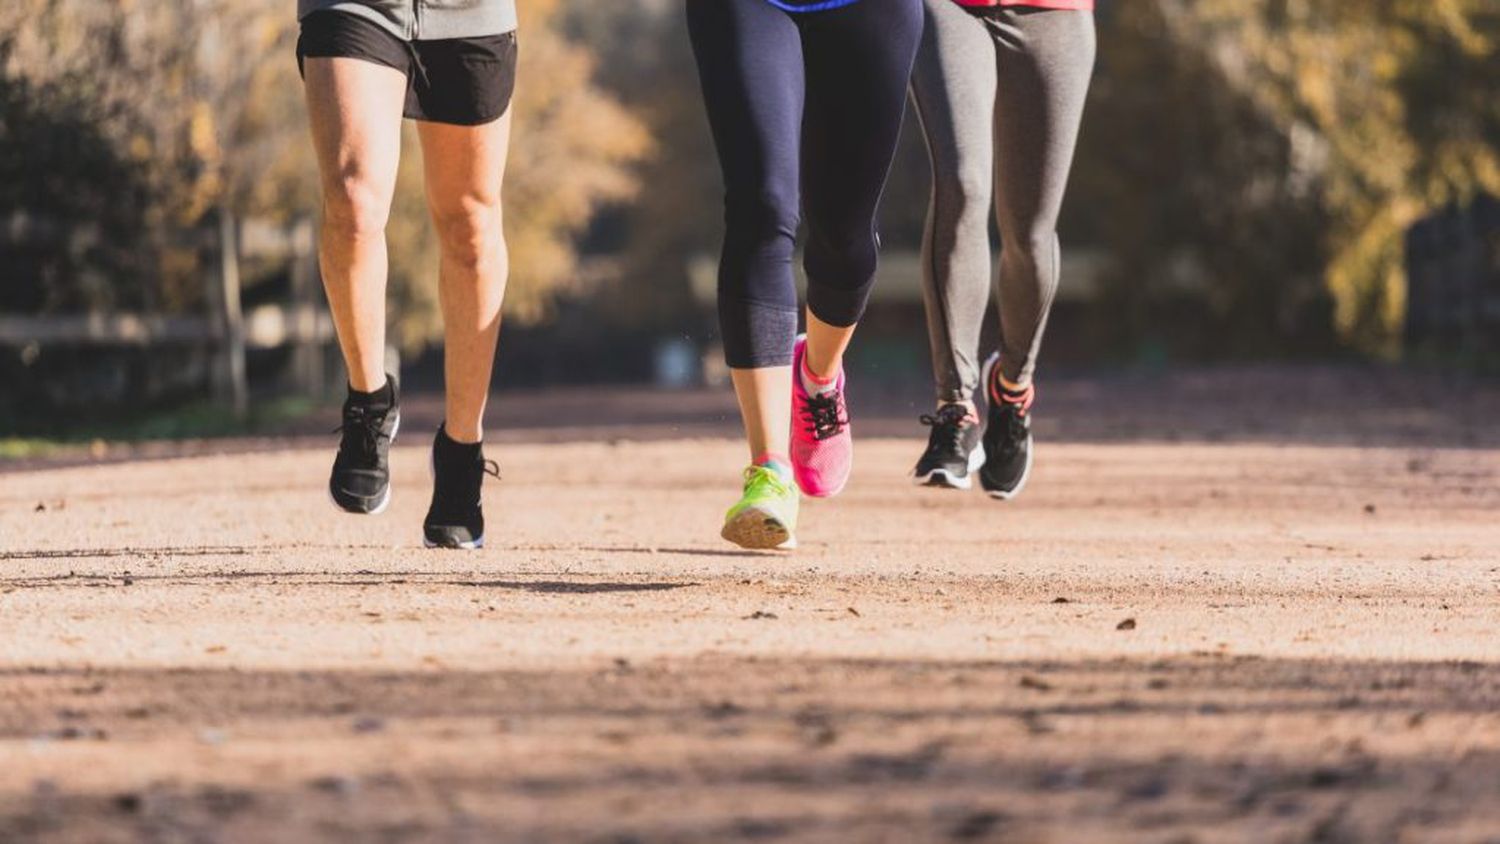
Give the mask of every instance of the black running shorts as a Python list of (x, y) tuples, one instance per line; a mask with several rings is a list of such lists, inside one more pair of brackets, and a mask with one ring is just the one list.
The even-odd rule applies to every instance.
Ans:
[(412, 119), (460, 125), (479, 125), (498, 119), (508, 109), (514, 89), (517, 59), (517, 40), (514, 32), (482, 37), (404, 41), (373, 22), (359, 16), (335, 10), (323, 10), (303, 17), (296, 51), (300, 70), (306, 58), (346, 57), (373, 62), (399, 70), (408, 78), (404, 115)]

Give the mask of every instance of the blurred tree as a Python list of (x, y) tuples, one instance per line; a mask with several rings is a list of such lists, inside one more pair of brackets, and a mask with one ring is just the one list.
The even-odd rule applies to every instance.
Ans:
[(689, 290), (688, 263), (694, 257), (716, 251), (722, 226), (722, 190), (719, 171), (699, 93), (697, 71), (690, 49), (681, 0), (631, 0), (607, 4), (571, 4), (566, 11), (567, 32), (598, 54), (598, 82), (650, 127), (654, 147), (633, 168), (642, 189), (628, 206), (617, 206), (595, 231), (590, 246), (616, 257), (618, 267), (612, 283), (601, 285), (594, 294), (631, 326), (681, 326), (694, 305)]
[[(139, 212), (150, 193), (143, 170), (98, 130), (103, 117), (84, 80), (68, 76), (36, 85), (22, 78), (0, 84), (0, 249), (4, 256), (0, 294), (0, 311), (27, 313), (54, 310), (84, 310), (97, 305), (139, 309), (147, 305), (149, 262), (140, 246), (149, 237)], [(7, 47), (0, 43), (0, 64)]]
[[(0, 193), (0, 220), (18, 213), (50, 216), (55, 227), (79, 224), (81, 206), (129, 210), (141, 242), (113, 246), (138, 250), (143, 271), (129, 279), (120, 271), (93, 285), (55, 261), (56, 271), (30, 275), (9, 267), (6, 289), (35, 288), (46, 292), (26, 300), (50, 309), (133, 307), (180, 313), (200, 306), (206, 266), (196, 239), (181, 236), (221, 206), (245, 216), (286, 220), (317, 211), (317, 183), (293, 52), (297, 24), (284, 0), (114, 0), (13, 0), (0, 30), (0, 107), (7, 109), (0, 130), (0, 171), (21, 180)], [(589, 53), (557, 32), (558, 0), (521, 0), (523, 26), (514, 143), (507, 179), (507, 228), (513, 267), (509, 296), (513, 313), (525, 319), (541, 314), (550, 294), (572, 282), (577, 270), (572, 243), (602, 203), (627, 198), (636, 187), (627, 166), (649, 148), (649, 137), (643, 127), (589, 81), (594, 70)], [(396, 338), (410, 348), (436, 336), (435, 251), (420, 187), (420, 160), (412, 144), (402, 163), (400, 192), (390, 228), (392, 320)], [(78, 144), (36, 148), (52, 126), (82, 125), (78, 139), (93, 139), (89, 159)]]
[(1321, 275), (1326, 255), (1320, 237), (1326, 226), (1315, 182), (1297, 168), (1292, 138), (1257, 108), (1247, 93), (1228, 82), (1198, 47), (1177, 41), (1161, 8), (1153, 3), (1132, 3), (1101, 11), (1101, 51), (1062, 227), (1066, 245), (1095, 244), (1107, 258), (1088, 333), (1106, 349), (1150, 361), (1166, 356), (1195, 360), (1328, 351), (1332, 341), (1327, 296)]
[(1334, 324), (1342, 340), (1363, 351), (1385, 355), (1397, 351), (1405, 303), (1402, 251), (1405, 230), (1433, 209), (1468, 201), (1481, 191), (1500, 192), (1500, 5), (1492, 0), (1180, 0), (1155, 0), (1155, 4), (1132, 4), (1125, 16), (1156, 15), (1174, 46), (1199, 51), (1259, 117), (1287, 139), (1287, 179), (1310, 185), (1327, 224), (1318, 231), (1326, 255), (1325, 280), (1335, 305)]

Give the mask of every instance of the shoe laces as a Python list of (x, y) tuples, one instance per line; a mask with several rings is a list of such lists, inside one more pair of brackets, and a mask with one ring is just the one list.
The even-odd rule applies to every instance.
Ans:
[(746, 468), (744, 472), (744, 493), (746, 497), (770, 494), (776, 497), (784, 497), (791, 492), (791, 486), (780, 473), (769, 467), (760, 465), (753, 465)]
[(380, 439), (390, 439), (384, 430), (384, 423), (392, 408), (376, 408), (350, 403), (344, 407), (342, 424), (334, 429), (333, 433), (342, 433), (341, 451), (351, 449), (365, 462), (373, 462), (377, 457)]
[(495, 460), (480, 458), (471, 462), (465, 461), (458, 466), (462, 473), (461, 478), (466, 482), (466, 486), (476, 487), (482, 484), (484, 476), (488, 475), (498, 480), (502, 480), (499, 465)]
[(1027, 422), (1029, 403), (1024, 405), (1017, 402), (1001, 402), (999, 406), (1002, 429), (999, 431), (1001, 442), (1008, 448), (1019, 448), (1025, 441), (1029, 433), (1029, 426)]
[(919, 417), (919, 422), (932, 428), (929, 438), (929, 450), (938, 450), (947, 455), (962, 453), (962, 441), (965, 429), (971, 425), (973, 420), (967, 408), (958, 404), (946, 404), (933, 414), (924, 414)]
[(806, 430), (810, 432), (816, 440), (824, 440), (839, 435), (850, 420), (844, 410), (841, 390), (834, 389), (826, 393), (808, 396), (803, 414), (807, 423)]
[(471, 461), (467, 460), (455, 462), (436, 473), (435, 496), (444, 511), (455, 509), (461, 510), (472, 507), (478, 503), (484, 476), (489, 476), (501, 481), (500, 467), (496, 461), (481, 457)]

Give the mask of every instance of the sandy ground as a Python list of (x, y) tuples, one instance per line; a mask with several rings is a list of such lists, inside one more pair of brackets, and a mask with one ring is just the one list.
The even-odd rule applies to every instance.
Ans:
[[(488, 495), (491, 548), (470, 555), (417, 548), (427, 489), (421, 401), (395, 454), (395, 501), (381, 518), (335, 514), (322, 489), (331, 449), (329, 437), (179, 447), (180, 458), (14, 468), (0, 474), (0, 841), (930, 842), (1500, 842), (1500, 478), (1495, 387), (1468, 392), (1440, 411), (1420, 402), (1363, 402), (1364, 388), (1324, 372), (1286, 385), (1318, 399), (1283, 411), (1240, 384), (1209, 378), (1197, 387), (1223, 399), (1194, 417), (1194, 382), (1174, 381), (1120, 406), (1110, 385), (1079, 381), (1057, 388), (1031, 490), (1012, 504), (912, 487), (904, 476), (921, 445), (909, 414), (870, 414), (846, 495), (805, 505), (798, 553), (742, 554), (716, 539), (741, 459), (722, 394), (683, 395), (662, 418), (549, 424), (579, 417), (580, 395), (562, 395), (494, 436), (506, 480)], [(661, 407), (661, 398), (610, 394), (624, 406)]]

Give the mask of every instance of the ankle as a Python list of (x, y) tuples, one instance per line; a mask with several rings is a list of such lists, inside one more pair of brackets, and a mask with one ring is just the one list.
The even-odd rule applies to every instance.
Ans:
[(477, 446), (482, 445), (483, 437), (482, 429), (477, 427), (471, 428), (462, 428), (455, 429), (445, 422), (439, 429), (439, 433), (442, 438), (455, 445), (468, 446)]
[(821, 375), (811, 368), (808, 358), (804, 357), (799, 375), (804, 390), (811, 395), (819, 395), (833, 389), (837, 381), (838, 367), (834, 367), (830, 375)]
[(977, 419), (977, 408), (975, 403), (971, 400), (958, 400), (954, 401), (938, 400), (936, 408), (939, 413), (949, 407), (958, 407), (963, 409), (966, 415), (976, 417)]
[(832, 361), (824, 368), (814, 368), (812, 355), (803, 355), (803, 375), (820, 383), (827, 383), (835, 380), (841, 367), (841, 361), (836, 359)]
[(394, 390), (391, 382), (388, 378), (371, 390), (359, 390), (352, 383), (348, 385), (347, 395), (350, 401), (356, 404), (375, 407), (390, 407), (394, 402)]
[(390, 379), (385, 372), (372, 377), (370, 373), (357, 373), (351, 370), (348, 382), (348, 390), (351, 395), (375, 395), (387, 390), (390, 386)]
[(1034, 384), (1029, 377), (1023, 381), (1012, 381), (1003, 375), (999, 366), (995, 366), (990, 376), (990, 382), (987, 386), (990, 396), (998, 400), (1015, 402), (1026, 400), (1029, 404), (1029, 397), (1035, 394)]
[(752, 459), (753, 466), (771, 469), (784, 478), (790, 479), (792, 475), (792, 464), (786, 455), (768, 451), (763, 452)]

